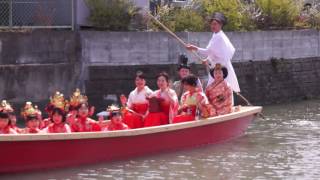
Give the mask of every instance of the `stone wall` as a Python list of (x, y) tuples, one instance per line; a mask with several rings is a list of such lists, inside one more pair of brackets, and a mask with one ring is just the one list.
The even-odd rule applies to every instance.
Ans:
[[(155, 76), (161, 71), (167, 71), (172, 76), (172, 80), (177, 79), (176, 68), (177, 58), (180, 53), (185, 53), (196, 63), (195, 57), (190, 54), (175, 40), (166, 33), (144, 32), (109, 32), (87, 31), (74, 32), (62, 31), (37, 31), (30, 33), (0, 33), (0, 99), (5, 99), (18, 104), (28, 100), (45, 103), (48, 101), (48, 97), (56, 90), (62, 91), (68, 97), (77, 86), (88, 94), (91, 103), (97, 105), (100, 110), (122, 93), (127, 94), (134, 88), (133, 78), (136, 71), (141, 70), (147, 73), (149, 86), (156, 89)], [(243, 95), (254, 104), (260, 105), (284, 102), (309, 98), (319, 97), (319, 66), (320, 60), (319, 47), (320, 32), (313, 30), (295, 31), (242, 32), (231, 32), (227, 33), (237, 50), (233, 62), (239, 80)], [(187, 42), (193, 43), (203, 47), (208, 43), (212, 33), (178, 33), (179, 36)], [(199, 75), (205, 82), (206, 74), (201, 64), (195, 63), (193, 67), (193, 72)]]
[[(84, 59), (91, 64), (106, 65), (134, 65), (157, 64), (172, 64), (177, 62), (177, 58), (180, 53), (184, 53), (196, 62), (196, 58), (191, 54), (173, 38), (167, 33), (162, 32), (158, 33), (152, 32), (95, 32), (89, 31), (87, 32), (81, 32), (81, 37)], [(272, 31), (250, 32), (226, 32), (236, 49), (236, 52), (232, 62), (261, 61), (267, 61), (272, 58), (295, 59), (301, 58), (320, 57), (319, 31), (313, 30), (301, 30), (297, 31)], [(211, 37), (212, 33), (185, 32), (177, 35), (187, 42), (198, 45), (205, 48)]]
[(40, 31), (36, 31), (31, 33), (0, 33), (0, 99), (6, 99), (19, 106), (26, 101), (32, 101), (42, 105), (48, 102), (48, 98), (54, 91), (58, 90), (68, 95), (72, 91), (81, 83), (79, 76), (81, 73), (81, 62), (78, 57), (79, 50), (77, 34), (70, 32)]

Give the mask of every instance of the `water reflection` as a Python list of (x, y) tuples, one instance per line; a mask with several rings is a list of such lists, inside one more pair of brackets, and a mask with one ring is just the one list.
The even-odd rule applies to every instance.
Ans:
[(264, 112), (266, 120), (258, 119), (250, 126), (246, 135), (242, 137), (222, 144), (200, 147), (193, 149), (170, 153), (155, 155), (123, 161), (64, 169), (34, 173), (13, 175), (0, 177), (2, 179), (67, 179), (83, 179), (87, 180), (96, 179), (115, 179), (119, 180), (126, 179), (167, 179), (171, 180), (180, 179), (254, 179), (258, 180), (263, 179), (320, 179), (320, 139), (320, 100), (316, 101), (309, 101), (298, 103), (265, 107)]

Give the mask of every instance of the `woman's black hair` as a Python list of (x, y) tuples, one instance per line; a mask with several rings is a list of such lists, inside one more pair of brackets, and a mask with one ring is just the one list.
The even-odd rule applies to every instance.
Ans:
[(182, 84), (190, 85), (191, 86), (196, 87), (197, 85), (197, 83), (198, 79), (195, 75), (191, 74), (185, 77), (181, 80)]
[(65, 122), (66, 120), (66, 115), (65, 111), (59, 108), (56, 108), (56, 107), (52, 109), (51, 116), (51, 121), (53, 121), (53, 115), (57, 113), (62, 116), (62, 122)]
[(169, 82), (169, 76), (166, 72), (162, 72), (160, 73), (156, 76), (156, 80), (157, 79), (162, 76), (162, 78), (163, 76), (168, 84)]
[(144, 81), (146, 77), (145, 76), (143, 72), (141, 71), (137, 71), (136, 74), (136, 78), (144, 79)]
[[(221, 67), (221, 69), (223, 73), (223, 78), (225, 79), (228, 75), (228, 71), (226, 67)], [(211, 68), (213, 69), (210, 69), (210, 74), (212, 78), (214, 78), (214, 74), (215, 68)]]

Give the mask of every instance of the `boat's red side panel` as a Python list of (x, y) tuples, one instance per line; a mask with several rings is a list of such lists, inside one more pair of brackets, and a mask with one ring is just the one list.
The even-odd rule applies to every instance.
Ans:
[(2, 156), (0, 159), (0, 173), (49, 168), (70, 166), (93, 162), (105, 161), (133, 157), (140, 155), (145, 155), (156, 152), (177, 149), (222, 141), (242, 135), (253, 118), (253, 114), (249, 116), (224, 122), (186, 129), (145, 135), (122, 137), (91, 139), (65, 140), (53, 141), (5, 142), (0, 142), (0, 153)]

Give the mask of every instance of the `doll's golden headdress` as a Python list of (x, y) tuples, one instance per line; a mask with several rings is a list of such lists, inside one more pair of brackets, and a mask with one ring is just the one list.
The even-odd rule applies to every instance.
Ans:
[(77, 88), (76, 90), (70, 98), (70, 103), (69, 101), (70, 106), (71, 106), (75, 107), (79, 105), (80, 104), (89, 102), (88, 101), (88, 100), (87, 96), (81, 94), (80, 89)]
[(32, 102), (26, 102), (26, 103), (23, 109), (22, 110), (21, 114), (24, 118), (29, 117), (35, 117), (39, 115), (41, 115), (41, 111), (37, 108), (39, 107), (35, 105), (34, 107), (32, 104)]
[(66, 110), (67, 104), (68, 104), (64, 97), (64, 95), (58, 91), (56, 91), (54, 95), (50, 97), (50, 102), (54, 107), (59, 108), (63, 110)]
[(1, 111), (5, 112), (10, 113), (14, 112), (14, 110), (10, 104), (5, 100), (2, 100), (0, 106), (0, 111)]

